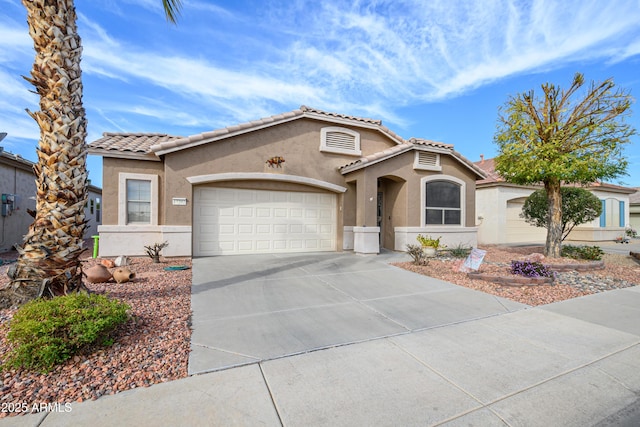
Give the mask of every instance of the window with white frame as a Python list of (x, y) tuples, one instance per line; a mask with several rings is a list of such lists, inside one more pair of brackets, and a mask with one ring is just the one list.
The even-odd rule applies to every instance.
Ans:
[(625, 202), (616, 199), (610, 198), (609, 199), (601, 200), (602, 206), (602, 212), (600, 218), (600, 227), (625, 227), (626, 220), (625, 209)]
[(119, 225), (158, 225), (158, 179), (157, 175), (139, 174), (119, 173), (119, 190), (118, 203), (119, 207), (118, 218)]
[(337, 127), (325, 127), (321, 129), (321, 140), (320, 151), (352, 155), (361, 155), (360, 142), (360, 137), (359, 133), (347, 128)]
[(424, 226), (441, 225), (463, 225), (464, 211), (463, 197), (465, 192), (464, 187), (464, 183), (459, 179), (452, 177), (437, 176), (435, 177), (428, 177), (423, 179), (423, 208), (422, 221)]

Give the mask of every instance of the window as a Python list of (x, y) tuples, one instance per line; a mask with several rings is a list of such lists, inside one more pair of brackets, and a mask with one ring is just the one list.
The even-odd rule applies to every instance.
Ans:
[(360, 142), (360, 137), (359, 133), (347, 128), (335, 127), (326, 127), (321, 129), (321, 140), (320, 151), (354, 155), (361, 155)]
[(605, 200), (601, 200), (602, 206), (602, 211), (599, 222), (601, 227), (625, 227), (625, 221), (626, 217), (625, 212), (625, 202), (614, 199), (607, 199)]
[(144, 180), (135, 180), (131, 179), (126, 181), (127, 201), (127, 224), (135, 223), (150, 224), (151, 220), (151, 182)]
[(101, 205), (100, 198), (96, 198), (96, 221), (99, 225), (101, 222)]
[(456, 178), (450, 177), (436, 176), (423, 178), (424, 185), (423, 192), (424, 209), (423, 218), (423, 224), (427, 226), (432, 225), (463, 225), (464, 210), (463, 207), (464, 183)]
[(157, 208), (158, 200), (158, 179), (157, 175), (138, 174), (120, 173), (119, 178), (119, 191), (118, 202), (119, 206), (118, 219), (119, 225), (158, 225), (158, 220)]

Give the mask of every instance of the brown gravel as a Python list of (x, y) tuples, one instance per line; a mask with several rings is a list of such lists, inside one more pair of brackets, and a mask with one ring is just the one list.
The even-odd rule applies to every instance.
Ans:
[[(42, 403), (65, 403), (88, 400), (130, 389), (147, 386), (186, 377), (190, 345), (190, 326), (191, 260), (187, 258), (169, 258), (158, 264), (153, 264), (150, 258), (131, 258), (130, 269), (136, 273), (136, 277), (132, 282), (117, 284), (113, 281), (99, 284), (86, 283), (90, 290), (99, 293), (105, 293), (112, 297), (125, 302), (131, 306), (131, 320), (119, 329), (113, 346), (101, 349), (89, 355), (77, 356), (45, 375), (14, 369), (0, 372), (2, 387), (0, 391), (0, 418), (18, 414), (8, 410), (24, 404), (30, 409)], [(0, 310), (0, 360), (4, 361), (9, 350), (6, 338), (9, 321), (16, 310)], [(6, 272), (8, 265), (0, 266), (0, 286), (8, 282)], [(166, 272), (163, 268), (170, 265), (186, 265), (190, 269)], [(89, 258), (83, 265), (84, 270), (98, 261)], [(0, 258), (10, 258), (13, 254), (1, 254)]]
[[(130, 321), (120, 329), (114, 345), (91, 354), (76, 357), (45, 375), (19, 370), (1, 371), (0, 406), (9, 409), (10, 404), (25, 405), (31, 410), (34, 404), (63, 403), (95, 399), (101, 396), (186, 377), (190, 343), (190, 301), (191, 269), (180, 271), (164, 271), (167, 265), (191, 265), (191, 259), (165, 259), (161, 264), (153, 264), (149, 258), (133, 258), (130, 268), (137, 274), (133, 282), (117, 284), (113, 281), (102, 284), (86, 284), (92, 291), (108, 294), (132, 306)], [(423, 268), (409, 263), (398, 263), (399, 267), (530, 305), (539, 305), (581, 296), (589, 293), (561, 283), (550, 286), (532, 286), (520, 287), (502, 286), (488, 282), (468, 279), (466, 274), (457, 271), (455, 259), (435, 259)], [(637, 284), (640, 276), (640, 266), (629, 256), (605, 254), (605, 269), (587, 273), (627, 280)], [(481, 248), (488, 251), (480, 272), (507, 272), (504, 264), (519, 256), (542, 251), (542, 247), (510, 248), (493, 246)], [(4, 360), (8, 350), (6, 335), (14, 310), (0, 310), (0, 360)], [(0, 287), (8, 282), (6, 264), (0, 268)], [(84, 265), (85, 269), (95, 264), (97, 260), (87, 258)], [(575, 262), (567, 259), (553, 259), (553, 263)], [(2, 411), (0, 418), (19, 414)], [(15, 254), (5, 253), (0, 258), (15, 258)]]
[[(461, 261), (445, 258), (431, 260), (427, 266), (417, 266), (410, 262), (394, 264), (411, 271), (430, 276), (473, 289), (509, 299), (532, 306), (547, 304), (594, 293), (576, 286), (563, 283), (559, 279), (552, 285), (522, 286), (507, 286), (481, 280), (470, 280), (465, 273), (457, 271)], [(544, 248), (539, 246), (519, 247), (486, 246), (479, 248), (488, 251), (478, 272), (509, 275), (509, 267), (511, 260), (523, 258), (533, 253), (542, 253)], [(640, 265), (627, 255), (606, 254), (602, 257), (605, 263), (605, 269), (579, 273), (575, 273), (583, 277), (587, 275), (604, 278), (611, 278), (628, 281), (634, 284), (640, 284)], [(553, 264), (580, 262), (569, 258), (547, 258), (541, 262)]]

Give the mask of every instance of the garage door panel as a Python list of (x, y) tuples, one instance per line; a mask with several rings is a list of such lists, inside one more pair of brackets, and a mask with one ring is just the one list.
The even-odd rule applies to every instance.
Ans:
[(198, 188), (194, 193), (194, 256), (243, 253), (296, 252), (323, 250), (335, 250), (336, 243), (336, 196), (332, 194), (288, 192), (218, 188)]

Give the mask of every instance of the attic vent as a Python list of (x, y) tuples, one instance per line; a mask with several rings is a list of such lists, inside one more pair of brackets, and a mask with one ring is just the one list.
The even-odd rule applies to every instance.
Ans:
[(353, 155), (361, 155), (360, 144), (360, 137), (359, 133), (347, 128), (335, 127), (326, 127), (321, 129), (321, 140), (320, 151)]
[(326, 148), (334, 148), (336, 149), (353, 151), (356, 149), (355, 144), (355, 136), (339, 132), (328, 132), (326, 136)]
[(436, 153), (427, 152), (423, 151), (416, 151), (414, 163), (414, 169), (431, 170), (441, 170), (440, 161), (440, 155)]

